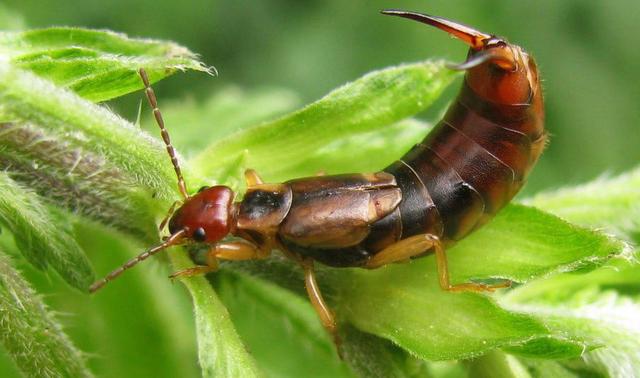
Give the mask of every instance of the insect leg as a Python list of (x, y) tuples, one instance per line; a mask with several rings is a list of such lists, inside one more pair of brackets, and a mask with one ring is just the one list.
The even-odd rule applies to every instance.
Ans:
[(317, 283), (314, 268), (314, 264), (312, 260), (302, 260), (300, 263), (304, 271), (305, 283), (306, 290), (311, 303), (318, 315), (324, 328), (329, 332), (338, 350), (341, 342), (337, 332), (337, 327), (334, 315), (324, 300), (320, 288)]
[(228, 260), (241, 260), (262, 259), (268, 257), (271, 250), (271, 245), (257, 246), (248, 242), (237, 241), (237, 242), (222, 243), (215, 246), (213, 254), (216, 258)]
[(246, 169), (244, 173), (246, 183), (247, 187), (255, 186), (256, 185), (263, 184), (263, 180), (262, 179), (256, 171), (252, 169)]
[(443, 290), (455, 292), (472, 291), (476, 292), (491, 291), (500, 288), (510, 287), (511, 282), (507, 281), (492, 285), (477, 283), (465, 283), (453, 285), (450, 282), (446, 253), (440, 240), (437, 236), (429, 234), (420, 234), (399, 241), (389, 246), (370, 259), (365, 267), (371, 269), (377, 268), (391, 263), (402, 262), (407, 260), (412, 257), (417, 256), (431, 249), (435, 251), (438, 275), (440, 285)]
[(438, 240), (438, 238), (429, 234), (419, 234), (399, 241), (387, 247), (372, 257), (367, 263), (365, 267), (370, 269), (374, 269), (392, 263), (403, 262), (413, 257), (424, 253), (434, 247), (434, 240)]
[(175, 272), (169, 276), (170, 279), (174, 279), (180, 277), (190, 277), (209, 273), (218, 270), (218, 263), (217, 259), (212, 259), (210, 262), (208, 257), (207, 260), (207, 265), (200, 265), (185, 269)]
[(238, 241), (218, 244), (210, 249), (207, 253), (207, 265), (201, 265), (179, 271), (172, 274), (169, 278), (184, 277), (189, 277), (197, 275), (204, 274), (218, 270), (218, 259), (231, 260), (245, 260), (260, 259), (268, 257), (271, 247), (259, 247), (251, 243)]
[(449, 276), (446, 253), (438, 238), (437, 241), (434, 245), (435, 252), (440, 285), (443, 290), (454, 292), (463, 292), (467, 291), (478, 292), (492, 291), (501, 288), (511, 287), (511, 282), (507, 280), (500, 283), (491, 285), (471, 282), (459, 284), (451, 285)]
[(169, 209), (166, 215), (161, 222), (159, 226), (159, 231), (162, 231), (173, 214), (175, 210), (176, 206), (181, 202), (178, 200), (176, 201), (174, 201), (174, 202)]

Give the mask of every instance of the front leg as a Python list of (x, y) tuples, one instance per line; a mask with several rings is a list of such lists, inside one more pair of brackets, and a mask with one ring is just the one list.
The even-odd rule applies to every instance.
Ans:
[(169, 278), (186, 277), (208, 273), (218, 270), (218, 259), (231, 260), (243, 260), (262, 259), (268, 257), (271, 251), (271, 247), (266, 244), (261, 247), (255, 245), (249, 242), (241, 241), (231, 242), (221, 243), (214, 246), (208, 251), (206, 257), (207, 265), (197, 266), (179, 271), (172, 274)]
[(158, 229), (161, 233), (174, 213), (177, 205), (181, 203), (181, 200), (176, 200), (178, 201), (174, 201), (164, 218), (162, 220), (158, 228)]

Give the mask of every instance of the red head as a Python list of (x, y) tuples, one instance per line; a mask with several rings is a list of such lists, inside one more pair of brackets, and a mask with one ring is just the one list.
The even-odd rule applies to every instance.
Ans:
[(393, 15), (411, 19), (434, 26), (446, 32), (468, 44), (470, 48), (467, 60), (463, 63), (452, 68), (467, 71), (466, 82), (474, 92), (488, 101), (500, 104), (519, 104), (528, 103), (531, 99), (540, 89), (536, 65), (533, 59), (518, 46), (510, 44), (504, 39), (483, 33), (467, 26), (438, 17), (412, 12), (397, 10), (384, 10), (383, 14)]
[(223, 238), (232, 231), (235, 225), (235, 216), (232, 203), (234, 196), (233, 190), (225, 186), (215, 186), (202, 188), (197, 194), (186, 198), (183, 204), (172, 216), (169, 223), (170, 236), (166, 238), (164, 242), (147, 250), (113, 271), (104, 278), (94, 283), (90, 288), (90, 292), (95, 292), (133, 266), (153, 255), (169, 247), (182, 244), (190, 240), (198, 242), (215, 243)]
[(234, 215), (232, 209), (232, 203), (234, 195), (233, 191), (229, 188), (225, 186), (215, 186), (211, 187), (203, 187), (196, 195), (189, 197), (181, 207), (174, 213), (169, 222), (169, 230), (172, 235), (182, 230), (184, 231), (184, 237), (198, 242), (215, 243), (223, 238), (232, 231), (234, 224)]

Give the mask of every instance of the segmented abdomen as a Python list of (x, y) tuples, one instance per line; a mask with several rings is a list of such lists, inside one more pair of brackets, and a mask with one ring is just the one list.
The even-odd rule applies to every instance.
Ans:
[(403, 194), (403, 199), (399, 207), (399, 220), (402, 224), (401, 239), (426, 232), (438, 235), (449, 241), (459, 240), (494, 216), (518, 192), (543, 149), (545, 141), (543, 123), (542, 98), (539, 90), (527, 104), (506, 105), (489, 103), (476, 95), (465, 83), (460, 94), (443, 119), (426, 138), (398, 161), (384, 169), (396, 177)]

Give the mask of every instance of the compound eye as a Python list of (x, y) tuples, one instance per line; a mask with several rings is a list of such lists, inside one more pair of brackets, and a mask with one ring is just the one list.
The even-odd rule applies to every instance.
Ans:
[(198, 194), (199, 193), (209, 188), (209, 186), (203, 186), (198, 190)]
[(192, 237), (195, 241), (200, 242), (204, 242), (206, 239), (206, 233), (204, 229), (205, 228), (199, 227), (201, 228), (196, 229), (193, 234)]

